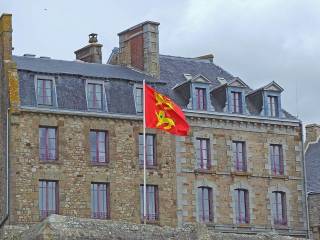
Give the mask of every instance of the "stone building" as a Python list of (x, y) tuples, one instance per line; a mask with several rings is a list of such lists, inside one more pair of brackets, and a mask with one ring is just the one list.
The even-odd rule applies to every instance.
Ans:
[(320, 239), (320, 179), (319, 175), (320, 167), (320, 125), (316, 124), (311, 124), (306, 126), (305, 156), (306, 174), (308, 201), (309, 210), (310, 228), (314, 239)]
[[(183, 108), (192, 129), (187, 137), (176, 137), (160, 131), (147, 129), (147, 223), (176, 227), (188, 223), (199, 222), (207, 225), (209, 229), (224, 232), (253, 233), (274, 231), (280, 234), (304, 237), (307, 233), (306, 209), (302, 152), (302, 135), (301, 122), (281, 108), (281, 94), (283, 90), (275, 81), (253, 90), (243, 81), (213, 63), (213, 54), (192, 58), (177, 57), (159, 54), (159, 23), (147, 21), (119, 33), (119, 48), (113, 49), (107, 63), (102, 63), (102, 45), (98, 43), (96, 34), (90, 34), (89, 44), (75, 52), (76, 61), (57, 60), (26, 54), (22, 56), (12, 56), (11, 15), (3, 15), (0, 20), (1, 122), (1, 206), (1, 223), (12, 224), (29, 224), (36, 223), (53, 213), (77, 217), (119, 220), (140, 223), (143, 204), (140, 187), (143, 182), (141, 134), (142, 130), (142, 81), (144, 80), (158, 91), (170, 97)], [(9, 185), (9, 196), (7, 192), (7, 181)]]

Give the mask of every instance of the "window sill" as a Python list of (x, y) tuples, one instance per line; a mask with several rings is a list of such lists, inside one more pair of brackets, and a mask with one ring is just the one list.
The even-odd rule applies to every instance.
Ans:
[(40, 158), (39, 163), (42, 164), (49, 164), (58, 165), (62, 165), (62, 162), (58, 160), (41, 160)]
[[(157, 165), (151, 165), (153, 166), (148, 165), (150, 166), (146, 165), (146, 169), (149, 170), (158, 170), (159, 166)], [(144, 169), (144, 166), (139, 164), (139, 169)]]
[[(147, 219), (146, 224), (155, 225), (160, 225), (160, 220), (159, 219), (157, 220), (148, 220)], [(141, 220), (141, 224), (145, 223), (143, 222), (145, 221)]]
[(289, 178), (289, 176), (285, 175), (271, 175), (270, 178), (273, 179), (271, 178), (280, 179), (288, 180)]
[(287, 224), (285, 225), (275, 224), (273, 228), (275, 229), (288, 230), (289, 230), (289, 228)]
[(252, 176), (252, 173), (245, 171), (232, 171), (231, 174), (231, 176), (246, 176), (247, 177)]
[(108, 166), (109, 163), (108, 162), (102, 163), (94, 162), (90, 162), (90, 165), (93, 166), (103, 167)]
[(236, 227), (239, 228), (251, 228), (252, 227), (250, 223), (243, 223), (241, 224), (236, 224)]
[(199, 169), (195, 169), (194, 172), (196, 174), (214, 174), (217, 172), (212, 169), (214, 168), (205, 169), (197, 168)]

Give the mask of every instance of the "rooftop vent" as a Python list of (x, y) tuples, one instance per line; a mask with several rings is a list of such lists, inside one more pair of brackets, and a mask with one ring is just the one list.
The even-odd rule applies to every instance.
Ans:
[(25, 57), (29, 57), (33, 58), (37, 55), (33, 54), (30, 54), (29, 53), (22, 55)]
[(38, 58), (43, 59), (52, 59), (49, 57), (45, 56), (41, 56)]

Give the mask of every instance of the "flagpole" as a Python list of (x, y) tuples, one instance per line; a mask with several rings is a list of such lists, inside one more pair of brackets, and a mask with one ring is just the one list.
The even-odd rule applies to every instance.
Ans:
[(144, 180), (143, 193), (144, 191), (143, 198), (143, 205), (144, 209), (143, 210), (143, 214), (144, 224), (146, 224), (146, 187), (146, 122), (145, 118), (146, 112), (145, 113), (146, 106), (145, 106), (146, 104), (145, 99), (146, 101), (145, 92), (145, 80), (143, 80), (143, 157), (144, 165), (143, 170), (144, 176)]

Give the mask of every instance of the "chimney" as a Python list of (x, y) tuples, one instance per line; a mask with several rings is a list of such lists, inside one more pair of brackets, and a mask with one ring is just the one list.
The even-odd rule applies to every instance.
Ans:
[(89, 34), (89, 44), (86, 46), (74, 52), (76, 55), (76, 60), (79, 60), (90, 63), (97, 63), (101, 64), (102, 62), (102, 49), (101, 49), (103, 45), (98, 43), (97, 35), (96, 33), (93, 33)]
[(315, 142), (319, 139), (320, 135), (320, 125), (316, 124), (308, 124), (310, 125), (306, 125), (306, 138), (305, 145), (306, 145), (311, 142)]
[(117, 60), (117, 64), (119, 64), (135, 68), (145, 72), (157, 78), (161, 77), (160, 76), (159, 55), (159, 36), (158, 29), (159, 23), (150, 21), (146, 21), (119, 33), (118, 32), (119, 40), (119, 51)]

